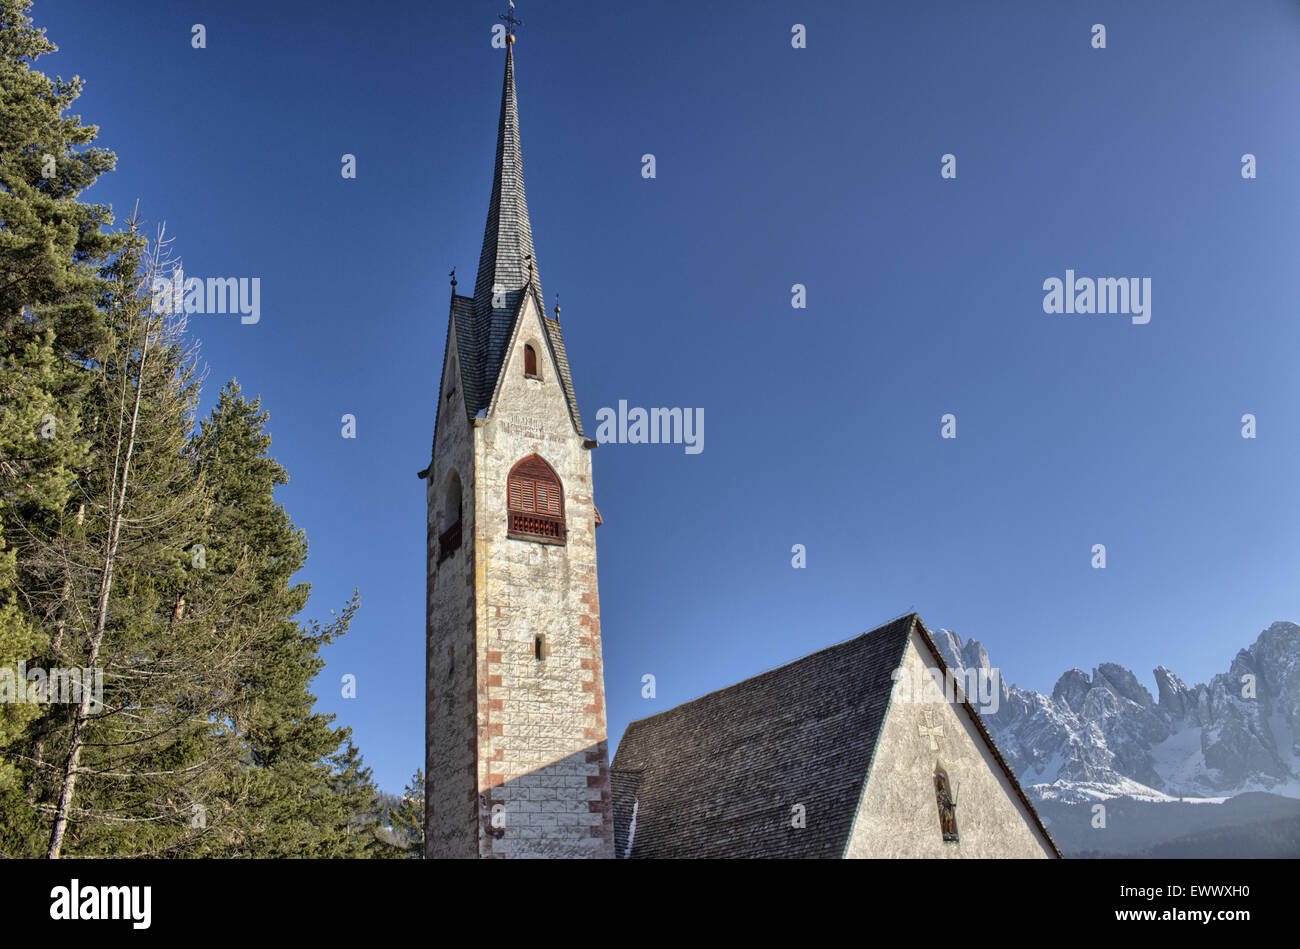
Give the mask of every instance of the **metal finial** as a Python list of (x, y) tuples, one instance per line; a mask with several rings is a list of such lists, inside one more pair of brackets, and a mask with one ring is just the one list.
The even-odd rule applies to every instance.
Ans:
[(561, 311), (559, 300), (559, 293), (557, 292), (555, 296), (555, 302), (554, 311), (556, 322), (558, 322)]
[(454, 289), (457, 285), (456, 274), (456, 269), (454, 266), (450, 274), (451, 281), (451, 285)]
[(507, 24), (508, 30), (507, 43), (512, 44), (515, 39), (515, 26), (523, 26), (523, 22), (514, 17), (515, 4), (513, 0), (509, 0), (509, 8), (507, 13), (499, 15), (499, 19), (503, 20)]

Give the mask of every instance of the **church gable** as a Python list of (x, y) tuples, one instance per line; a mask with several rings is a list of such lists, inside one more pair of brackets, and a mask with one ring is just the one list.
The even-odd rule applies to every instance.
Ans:
[(450, 490), (459, 501), (459, 484), (469, 475), (472, 458), (470, 451), (469, 421), (465, 415), (467, 402), (467, 377), (462, 356), (461, 336), (454, 318), (449, 322), (440, 385), (436, 395), (433, 450), (431, 464), (417, 475), (426, 480), (431, 540), (448, 527), (442, 512), (447, 505), (448, 477), (454, 475), (455, 485)]
[(459, 334), (453, 321), (449, 324), (446, 351), (437, 407), (435, 415), (435, 440), (436, 442), (438, 421), (445, 417), (457, 419), (463, 418), (467, 402), (466, 397), (466, 383), (463, 360), (460, 354)]
[(961, 683), (955, 682), (945, 695), (947, 668), (919, 620), (908, 639), (899, 670), (900, 686), (895, 689), (857, 811), (844, 856), (874, 858), (1032, 858), (1061, 856), (973, 709), (964, 701)]
[(919, 617), (912, 613), (859, 637), (631, 725), (624, 734), (611, 768), (616, 856), (646, 858), (838, 858), (848, 856), (969, 856), (1056, 856), (1055, 848), (976, 718), (961, 706), (947, 706), (944, 732), (955, 745), (946, 777), (957, 790), (957, 833), (962, 834), (968, 792), (981, 802), (970, 808), (971, 844), (944, 843), (934, 775), (935, 765), (906, 743), (930, 740), (912, 721), (918, 710), (896, 699), (895, 673), (919, 668), (921, 651), (933, 649)]
[(568, 427), (574, 434), (582, 435), (582, 428), (563, 340), (557, 320), (547, 319), (540, 313), (535, 295), (526, 292), (520, 299), (511, 334), (486, 407), (488, 418), (496, 415), (502, 408), (534, 414), (544, 405), (549, 413), (555, 404), (568, 420)]
[(440, 386), (436, 397), (433, 450), (431, 464), (417, 475), (425, 480), (428, 501), (430, 544), (441, 543), (438, 537), (461, 518), (450, 515), (451, 504), (461, 508), (461, 486), (472, 474), (470, 423), (466, 416), (468, 377), (462, 355), (461, 334), (454, 319), (449, 323)]
[(454, 280), (440, 391), (441, 395), (435, 413), (435, 438), (438, 423), (448, 412), (451, 402), (447, 399), (448, 389), (447, 371), (450, 367), (455, 373), (453, 383), (458, 397), (454, 399), (467, 420), (472, 418), (486, 402), (488, 396), (483, 393), (484, 387), (474, 339), (472, 299), (454, 294)]
[[(565, 399), (574, 430), (581, 436), (583, 431), (563, 335), (558, 320), (539, 313), (536, 295), (531, 293), (514, 294), (516, 302), (509, 323), (512, 328), (499, 365), (493, 366), (481, 360), (477, 343), (473, 299), (453, 294), (449, 326), (449, 335), (444, 364), (454, 356), (459, 370), (458, 386), (462, 408), (467, 419), (472, 419), (481, 412), (494, 412), (498, 400), (501, 382), (509, 370), (506, 365), (515, 354), (515, 344), (520, 340), (521, 324), (527, 325), (539, 365), (546, 359), (552, 364), (551, 372), (542, 376), (556, 382)], [(446, 403), (439, 403), (437, 418), (445, 413)]]

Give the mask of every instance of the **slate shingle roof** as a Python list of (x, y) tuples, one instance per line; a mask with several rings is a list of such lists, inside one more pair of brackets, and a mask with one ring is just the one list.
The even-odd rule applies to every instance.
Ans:
[[(507, 46), (493, 185), (473, 297), (452, 296), (451, 318), (455, 325), (467, 414), (470, 419), (490, 405), (514, 328), (527, 294), (532, 293), (556, 362), (561, 384), (579, 435), (582, 428), (562, 334), (558, 321), (546, 317), (524, 185), (512, 45)], [(498, 287), (504, 291), (504, 306), (494, 308), (494, 291)]]
[[(534, 266), (533, 278), (540, 295), (540, 272), (537, 268), (523, 176), (513, 58), (513, 45), (508, 43), (500, 113), (493, 185), (474, 293), (474, 325), (480, 357), (484, 365), (499, 365), (508, 338), (513, 328), (511, 319), (517, 311), (523, 290), (528, 284), (530, 255)], [(493, 292), (497, 285), (506, 291), (506, 306), (493, 308)]]
[[(917, 614), (909, 614), (866, 634), (628, 726), (611, 767), (617, 857), (626, 857), (632, 811), (637, 808), (631, 855), (638, 858), (842, 858), (888, 708), (895, 670), (900, 664), (913, 629), (918, 631), (942, 670), (947, 667)], [(965, 706), (1045, 838), (1052, 840), (971, 705)], [(805, 805), (806, 828), (791, 827), (793, 804)]]
[(482, 373), (475, 340), (473, 317), (473, 299), (453, 294), (451, 312), (451, 318), (454, 324), (465, 399), (468, 413), (471, 418), (485, 404), (490, 393), (484, 394), (482, 390)]
[[(629, 815), (635, 798), (638, 815), (631, 856), (654, 858), (701, 857), (841, 858), (893, 687), (892, 672), (899, 665), (913, 624), (910, 615), (866, 634), (628, 726), (611, 767), (617, 856), (625, 856)], [(797, 803), (806, 807), (806, 828), (791, 827), (791, 807)]]

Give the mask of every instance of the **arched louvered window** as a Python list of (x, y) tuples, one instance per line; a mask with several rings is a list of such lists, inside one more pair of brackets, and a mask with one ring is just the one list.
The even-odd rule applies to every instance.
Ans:
[(526, 344), (524, 350), (524, 369), (525, 375), (529, 377), (538, 378), (537, 355), (535, 348), (530, 344)]
[(934, 775), (934, 783), (943, 840), (947, 842), (959, 842), (956, 818), (956, 800), (951, 790), (947, 773), (942, 768), (937, 766)]
[(508, 536), (517, 538), (564, 545), (566, 535), (564, 515), (564, 499), (562, 486), (553, 469), (539, 456), (534, 454), (516, 464), (508, 476)]

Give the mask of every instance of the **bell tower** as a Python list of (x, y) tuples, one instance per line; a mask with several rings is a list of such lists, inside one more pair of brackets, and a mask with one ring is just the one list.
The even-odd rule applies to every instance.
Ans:
[(436, 401), (432, 462), (423, 473), (427, 493), (426, 772), (425, 836), (427, 857), (613, 857), (613, 838), (595, 540), (600, 517), (593, 499), (591, 450), (596, 444), (584, 436), (556, 305), (553, 315), (546, 313), (524, 190), (513, 55), (515, 21), (511, 13), (491, 198), (473, 296), (459, 296), (454, 271), (442, 374)]

